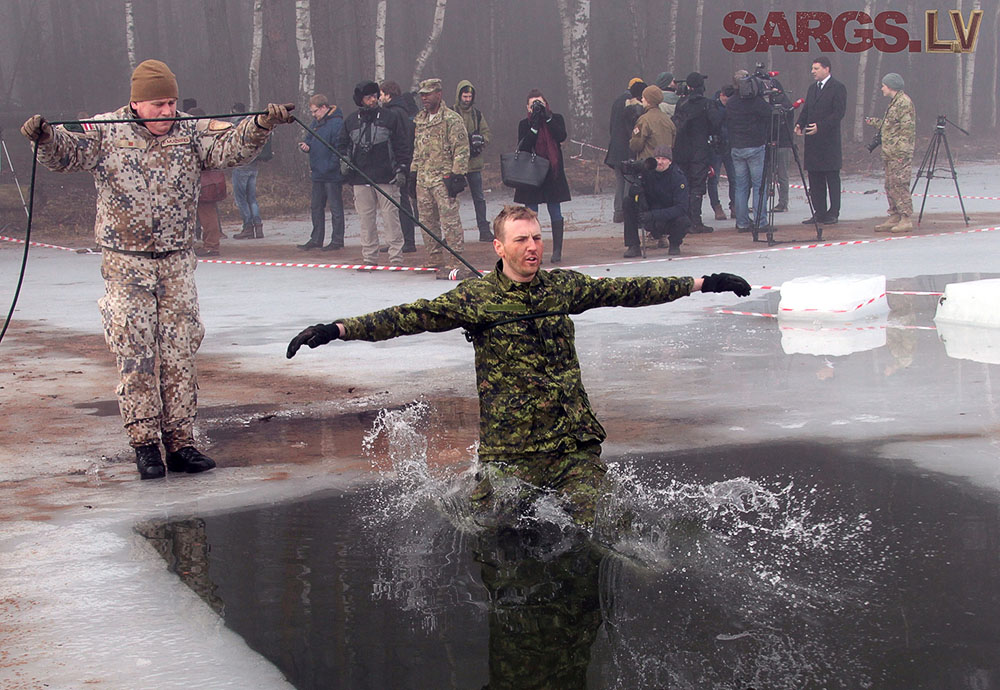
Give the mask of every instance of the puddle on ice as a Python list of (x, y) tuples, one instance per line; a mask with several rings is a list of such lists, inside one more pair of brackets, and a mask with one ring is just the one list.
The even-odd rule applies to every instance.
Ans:
[(325, 492), (300, 501), (211, 516), (140, 525), (170, 565), (249, 645), (274, 663), (297, 688), (726, 688), (988, 688), (1000, 684), (1000, 519), (995, 499), (956, 480), (927, 475), (900, 461), (880, 461), (877, 443), (827, 445), (810, 442), (726, 447), (612, 459), (608, 493), (591, 536), (570, 527), (558, 505), (543, 500), (514, 525), (481, 527), (464, 500), (475, 481), (475, 463), (464, 473), (427, 467), (424, 404), (380, 414), (367, 439), (380, 480), (351, 492)]

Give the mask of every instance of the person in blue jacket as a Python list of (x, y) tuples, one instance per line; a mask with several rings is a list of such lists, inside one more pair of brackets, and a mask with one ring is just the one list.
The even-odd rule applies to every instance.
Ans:
[[(341, 173), (340, 159), (325, 143), (335, 147), (343, 126), (343, 114), (336, 105), (331, 105), (324, 94), (315, 94), (310, 99), (310, 109), (313, 119), (310, 128), (322, 141), (309, 132), (299, 146), (300, 150), (308, 154), (311, 172), (312, 188), (311, 200), (312, 230), (311, 236), (305, 244), (297, 245), (300, 250), (310, 250), (320, 248), (324, 250), (338, 250), (343, 248), (345, 224), (342, 191), (343, 177)], [(330, 207), (332, 225), (329, 245), (324, 246), (326, 205)]]

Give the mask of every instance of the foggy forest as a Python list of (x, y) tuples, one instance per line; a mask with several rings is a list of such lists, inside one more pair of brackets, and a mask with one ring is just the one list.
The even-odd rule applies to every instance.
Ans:
[[(235, 101), (256, 109), (269, 102), (296, 102), (302, 112), (309, 95), (320, 91), (349, 113), (354, 84), (364, 79), (393, 79), (409, 90), (425, 77), (442, 78), (446, 103), (454, 103), (456, 82), (469, 78), (477, 87), (477, 104), (490, 121), (496, 143), (493, 152), (512, 146), (528, 89), (541, 88), (554, 110), (566, 115), (571, 142), (597, 160), (607, 140), (609, 106), (635, 75), (651, 84), (662, 71), (680, 78), (696, 69), (706, 75), (709, 95), (725, 85), (738, 68), (753, 70), (757, 62), (776, 71), (793, 100), (806, 94), (811, 58), (822, 51), (832, 59), (834, 74), (849, 87), (848, 113), (843, 125), (845, 140), (862, 141), (868, 137), (861, 124), (863, 116), (880, 115), (886, 104), (878, 91), (882, 74), (900, 72), (917, 107), (919, 131), (930, 134), (937, 115), (945, 115), (977, 137), (997, 137), (999, 1), (958, 0), (954, 6), (929, 7), (911, 0), (836, 0), (795, 4), (773, 0), (750, 0), (738, 6), (694, 0), (225, 0), (165, 0), (157, 3), (116, 0), (2, 0), (0, 31), (0, 122), (9, 141), (25, 117), (38, 111), (51, 120), (73, 119), (80, 110), (93, 114), (110, 111), (127, 102), (130, 71), (146, 58), (163, 59), (178, 76), (182, 98), (195, 98), (208, 113), (227, 113)], [(922, 50), (868, 47), (858, 42), (865, 32), (860, 13), (872, 18), (894, 10), (894, 25), (923, 43)], [(816, 38), (802, 40), (797, 15), (826, 16), (850, 43), (824, 47)], [(958, 41), (948, 10), (957, 10), (972, 45), (964, 52), (943, 52)], [(936, 32), (945, 49), (929, 52), (925, 18), (938, 9)], [(284, 133), (278, 144), (291, 147), (299, 133)], [(770, 34), (770, 45), (745, 37)], [(734, 25), (753, 27), (733, 33)]]

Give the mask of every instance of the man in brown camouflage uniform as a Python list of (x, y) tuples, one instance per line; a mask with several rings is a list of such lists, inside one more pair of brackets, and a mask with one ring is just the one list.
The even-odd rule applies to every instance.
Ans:
[(875, 227), (876, 232), (904, 233), (912, 230), (912, 200), (910, 182), (915, 141), (915, 108), (909, 96), (903, 92), (904, 82), (902, 77), (895, 73), (889, 73), (882, 80), (882, 94), (892, 99), (883, 118), (866, 118), (867, 123), (879, 128), (882, 141), (881, 152), (885, 169), (885, 189), (889, 205), (889, 219)]
[(177, 81), (163, 62), (147, 59), (133, 71), (130, 104), (113, 112), (93, 117), (94, 127), (80, 133), (49, 125), (39, 114), (29, 118), (20, 131), (38, 145), (38, 160), (53, 172), (87, 171), (93, 174), (97, 191), (96, 243), (104, 250), (101, 270), (107, 292), (100, 302), (106, 340), (117, 361), (120, 378), (118, 393), (120, 410), (142, 480), (166, 475), (159, 444), (162, 439), (170, 472), (199, 472), (214, 468), (215, 462), (194, 447), (193, 425), (196, 414), (196, 374), (194, 356), (204, 336), (194, 278), (196, 259), (192, 251), (202, 170), (245, 165), (264, 147), (275, 124), (291, 121), (287, 106), (268, 105), (267, 115), (244, 119), (239, 125), (211, 120), (151, 120), (177, 117)]
[[(700, 290), (704, 292), (732, 291), (741, 296), (749, 295), (750, 287), (741, 277), (723, 273), (701, 278), (642, 277), (597, 279), (569, 270), (540, 271), (543, 252), (541, 229), (535, 213), (523, 206), (506, 206), (494, 221), (494, 249), (500, 258), (493, 273), (466, 282), (431, 301), (423, 299), (360, 316), (308, 327), (290, 342), (286, 356), (291, 358), (303, 344), (315, 347), (335, 339), (379, 341), (403, 335), (465, 328), (474, 347), (480, 406), (480, 459), (494, 478), (512, 476), (542, 490), (559, 494), (571, 516), (581, 524), (591, 524), (605, 467), (599, 455), (606, 433), (593, 412), (584, 388), (575, 347), (574, 325), (569, 315), (604, 306), (638, 307), (668, 302)], [(488, 502), (493, 491), (488, 478), (474, 491), (473, 500)]]
[[(468, 171), (470, 153), (467, 130), (462, 117), (443, 103), (441, 79), (426, 79), (420, 83), (419, 92), (424, 109), (416, 116), (414, 150), (411, 166), (411, 188), (414, 184), (419, 216), (428, 229), (436, 233), (457, 253), (464, 251), (464, 236), (459, 214), (457, 195), (465, 188), (465, 175)], [(472, 273), (434, 240), (429, 240), (428, 245), (428, 266), (437, 268), (437, 279), (448, 279), (453, 272), (456, 279), (471, 277)]]

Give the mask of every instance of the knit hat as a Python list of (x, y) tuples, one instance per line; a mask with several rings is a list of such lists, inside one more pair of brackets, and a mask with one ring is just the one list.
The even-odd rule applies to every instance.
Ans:
[(130, 102), (139, 102), (178, 97), (178, 87), (176, 77), (165, 63), (151, 59), (142, 62), (134, 70), (131, 79), (131, 89)]
[(657, 78), (655, 83), (663, 90), (666, 90), (674, 79), (672, 72), (662, 72)]
[(641, 98), (643, 91), (648, 87), (643, 81), (639, 80), (640, 81), (634, 81), (629, 87), (629, 91), (631, 96), (637, 100)]
[(642, 97), (650, 106), (657, 107), (663, 100), (663, 91), (657, 85), (652, 85), (645, 88), (642, 93)]
[(686, 82), (689, 88), (694, 89), (702, 88), (704, 85), (705, 76), (697, 72), (692, 72), (687, 77)]
[(894, 73), (888, 73), (882, 78), (882, 83), (889, 88), (895, 91), (903, 90), (904, 86), (904, 81), (900, 74)]
[(658, 158), (662, 157), (667, 158), (673, 160), (672, 150), (670, 146), (664, 145), (659, 145), (654, 149), (653, 156), (654, 158)]
[(637, 83), (642, 82), (642, 79), (638, 77), (634, 77), (629, 80), (627, 90), (631, 90), (632, 86), (636, 84)]

